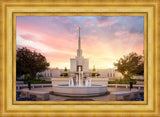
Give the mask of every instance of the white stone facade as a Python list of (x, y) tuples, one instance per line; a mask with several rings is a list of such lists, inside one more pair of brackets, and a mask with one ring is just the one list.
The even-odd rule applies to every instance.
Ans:
[(88, 72), (89, 70), (89, 60), (83, 57), (82, 54), (81, 44), (80, 35), (80, 27), (79, 29), (79, 38), (78, 43), (77, 56), (75, 58), (71, 58), (70, 61), (70, 71), (73, 72), (77, 72), (78, 70), (78, 66), (80, 66), (83, 72)]
[(48, 69), (42, 72), (37, 73), (37, 76), (39, 74), (43, 75), (44, 78), (59, 77), (60, 77), (61, 73), (64, 72), (64, 69)]
[[(73, 86), (75, 85), (69, 85), (69, 83), (72, 78), (53, 78), (51, 79), (52, 83), (52, 87), (54, 94), (56, 94), (66, 96), (96, 96), (104, 94), (108, 91), (107, 88), (108, 83), (108, 79), (106, 78), (97, 78), (91, 79), (93, 78), (87, 78), (90, 79), (91, 85), (85, 85), (85, 87), (83, 83), (83, 85)], [(95, 86), (90, 86), (92, 85), (97, 85)], [(96, 79), (97, 83), (95, 81)], [(63, 86), (60, 85), (65, 85)], [(93, 80), (93, 84), (92, 82)]]
[(53, 78), (51, 79), (52, 83), (52, 86), (56, 86), (62, 84), (68, 84), (69, 83), (69, 79), (71, 78), (68, 77), (66, 78)]
[[(121, 73), (117, 71), (114, 70), (116, 69), (96, 69), (96, 73), (100, 74), (99, 78), (100, 77), (109, 78), (109, 80), (114, 79), (118, 79), (123, 77)], [(42, 74), (44, 78), (50, 78), (61, 77), (61, 74), (64, 73), (64, 69), (50, 69), (46, 70), (43, 72), (37, 74)], [(69, 74), (71, 72), (69, 68), (67, 71)], [(92, 70), (89, 70), (90, 73), (92, 73)]]
[(91, 85), (95, 85), (108, 86), (108, 80), (110, 79), (106, 78), (100, 78), (102, 77), (96, 78), (89, 77), (86, 79), (91, 80)]
[[(84, 72), (88, 72), (89, 70), (89, 60), (87, 59), (81, 58), (81, 60), (79, 60), (79, 63), (77, 59), (75, 59), (71, 58), (70, 61), (70, 69), (71, 67), (70, 71), (75, 72), (77, 71), (77, 67), (78, 65), (82, 65), (83, 69)], [(82, 64), (77, 64), (80, 63)]]
[(100, 77), (115, 78), (122, 78), (123, 77), (122, 74), (114, 69), (97, 69), (96, 72), (100, 74)]

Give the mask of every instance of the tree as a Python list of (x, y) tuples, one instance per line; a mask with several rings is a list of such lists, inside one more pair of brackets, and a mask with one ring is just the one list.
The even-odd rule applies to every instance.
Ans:
[(96, 73), (92, 73), (92, 75), (90, 76), (95, 77), (96, 75)]
[(64, 71), (67, 71), (67, 67), (65, 67)]
[(100, 76), (100, 74), (96, 73), (96, 69), (94, 64), (93, 66), (93, 70), (92, 68), (93, 73), (90, 75), (93, 77)]
[(37, 76), (39, 80), (42, 76), (43, 78), (43, 75), (42, 74), (38, 74)]
[(59, 75), (61, 76), (61, 77), (65, 75), (63, 73)]
[(68, 76), (68, 73), (65, 73), (67, 72), (67, 68), (66, 66), (64, 70), (65, 72), (64, 74), (63, 72), (63, 76), (66, 77)]
[(66, 77), (68, 76), (68, 73), (64, 73), (63, 76)]
[(25, 74), (24, 76), (26, 80), (30, 80), (31, 76), (30, 78), (30, 74)]
[(136, 54), (138, 53), (133, 52), (131, 54), (130, 52), (127, 56), (123, 56), (123, 58), (121, 58), (115, 63), (114, 64), (117, 68), (116, 70), (120, 72), (126, 79), (131, 78), (135, 75), (143, 75), (144, 73), (144, 60), (143, 56)]
[(95, 66), (94, 64), (93, 69), (92, 71), (96, 71)]
[(16, 70), (17, 76), (20, 76), (24, 74), (30, 74), (31, 78), (35, 78), (37, 72), (41, 72), (48, 68), (49, 64), (48, 62), (47, 64), (46, 58), (42, 55), (41, 54), (34, 51), (34, 52), (31, 51), (25, 47), (17, 49), (16, 54)]
[(100, 76), (99, 72), (96, 76)]

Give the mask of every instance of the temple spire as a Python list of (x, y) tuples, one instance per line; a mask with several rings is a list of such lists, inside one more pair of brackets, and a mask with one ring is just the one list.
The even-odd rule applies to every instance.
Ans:
[(79, 38), (78, 47), (79, 51), (81, 49), (81, 45), (80, 34), (80, 26), (79, 28)]
[(80, 35), (80, 26), (79, 29), (79, 33), (78, 46), (77, 53), (77, 57), (82, 57), (81, 42)]

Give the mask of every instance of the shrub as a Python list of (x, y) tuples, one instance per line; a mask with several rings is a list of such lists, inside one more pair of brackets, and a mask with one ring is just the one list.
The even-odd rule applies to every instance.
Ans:
[[(47, 81), (38, 79), (32, 79), (31, 82), (31, 84), (38, 84), (51, 83), (51, 81)], [(28, 84), (28, 80), (24, 80), (24, 84)]]
[(126, 79), (122, 78), (124, 79), (117, 79), (114, 81), (110, 81), (107, 83), (112, 84), (130, 84), (131, 80), (133, 83), (134, 84), (136, 84), (136, 79)]
[(95, 77), (97, 75), (94, 73), (92, 73), (92, 77)]
[(67, 77), (68, 75), (68, 73), (64, 73), (64, 77)]

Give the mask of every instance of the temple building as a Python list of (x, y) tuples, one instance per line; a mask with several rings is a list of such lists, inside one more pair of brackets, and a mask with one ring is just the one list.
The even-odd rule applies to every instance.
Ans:
[(82, 54), (81, 44), (80, 31), (80, 26), (79, 28), (79, 36), (78, 43), (77, 56), (75, 58), (71, 58), (70, 61), (70, 70), (71, 72), (75, 72), (78, 71), (79, 67), (81, 70), (81, 71), (85, 72), (89, 72), (89, 60), (83, 57)]
[(80, 30), (80, 26), (79, 28), (79, 32), (78, 43), (77, 56), (75, 58), (71, 58), (70, 61), (70, 70), (69, 68), (66, 72), (65, 69), (57, 69), (59, 68), (54, 69), (50, 68), (42, 72), (36, 74), (42, 74), (45, 81), (46, 80), (50, 80), (51, 78), (58, 77), (66, 77), (62, 75), (65, 74), (63, 73), (67, 74), (67, 77), (75, 77), (78, 72), (79, 71), (83, 71), (84, 77), (92, 77), (92, 73), (96, 73), (100, 75), (96, 76), (97, 77), (105, 78), (109, 78), (109, 80), (118, 79), (116, 78), (121, 78), (123, 77), (121, 73), (116, 71), (114, 70), (116, 69), (97, 69), (94, 71), (90, 69), (89, 68), (89, 60), (83, 57), (82, 54), (81, 43)]

